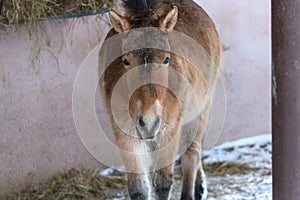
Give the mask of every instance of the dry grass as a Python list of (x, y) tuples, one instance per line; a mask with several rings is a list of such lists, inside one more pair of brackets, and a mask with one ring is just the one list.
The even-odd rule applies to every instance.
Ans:
[(99, 177), (99, 170), (81, 170), (81, 171), (72, 169), (68, 172), (64, 174), (58, 175), (54, 177), (49, 181), (35, 186), (30, 189), (19, 194), (11, 195), (4, 199), (9, 200), (61, 200), (59, 199), (68, 200), (75, 200), (111, 199), (112, 195), (116, 196), (116, 191), (123, 190), (126, 188), (126, 180), (124, 176), (119, 176)]
[[(39, 74), (41, 59), (41, 51), (44, 50), (48, 52), (56, 63), (59, 72), (61, 73), (58, 60), (52, 49), (48, 45), (45, 38), (45, 32), (42, 26), (43, 23), (51, 20), (59, 19), (63, 19), (88, 15), (102, 13), (106, 12), (112, 5), (113, 0), (0, 0), (0, 31), (9, 34), (18, 30), (20, 26), (25, 26), (28, 33), (28, 39), (34, 41), (34, 46), (31, 50), (31, 67), (36, 74)], [(61, 20), (57, 21), (61, 23)]]
[[(99, 170), (70, 170), (69, 172), (53, 177), (50, 181), (35, 186), (28, 190), (18, 194), (8, 196), (5, 200), (55, 200), (59, 199), (68, 200), (85, 200), (122, 198), (121, 199), (126, 198), (127, 194), (126, 190), (127, 186), (127, 182), (123, 173), (116, 172), (109, 176), (105, 177), (99, 176)], [(228, 175), (240, 175), (254, 172), (262, 169), (250, 167), (246, 164), (227, 162), (218, 162), (204, 165), (205, 171), (209, 177), (224, 177)], [(177, 169), (175, 172), (175, 180), (180, 181), (181, 177), (181, 172)], [(180, 193), (180, 188), (175, 187), (174, 191), (178, 190)]]
[(55, 19), (59, 16), (72, 16), (80, 14), (87, 15), (96, 13), (100, 11), (104, 11), (108, 9), (112, 4), (112, 0), (0, 0), (0, 23), (3, 25), (12, 25), (23, 23), (27, 24), (31, 24), (41, 20), (49, 19)]
[(262, 169), (258, 168), (250, 167), (248, 164), (244, 163), (226, 162), (215, 162), (217, 163), (213, 163), (206, 165), (204, 165), (204, 169), (208, 176), (217, 176), (236, 175), (240, 175), (249, 173), (249, 171), (257, 171)]

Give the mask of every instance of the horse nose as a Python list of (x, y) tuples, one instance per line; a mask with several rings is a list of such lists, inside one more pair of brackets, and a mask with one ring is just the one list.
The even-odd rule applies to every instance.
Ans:
[(142, 139), (154, 139), (157, 134), (159, 131), (161, 124), (162, 119), (160, 115), (153, 117), (148, 117), (138, 116), (136, 120), (136, 126), (138, 134), (138, 136)]

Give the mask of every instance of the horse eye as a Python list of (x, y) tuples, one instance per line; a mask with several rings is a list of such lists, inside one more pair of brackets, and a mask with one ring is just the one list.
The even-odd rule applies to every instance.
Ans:
[(163, 64), (168, 64), (170, 62), (170, 58), (168, 57), (167, 56), (163, 62)]
[(130, 66), (130, 62), (126, 59), (124, 59), (123, 62), (125, 66)]

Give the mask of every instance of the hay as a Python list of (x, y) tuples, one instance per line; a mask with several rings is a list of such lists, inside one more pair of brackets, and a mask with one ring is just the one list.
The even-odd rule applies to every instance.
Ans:
[(214, 162), (216, 163), (212, 163), (204, 165), (204, 169), (208, 176), (214, 177), (218, 176), (235, 175), (241, 175), (249, 173), (251, 171), (253, 172), (261, 170), (260, 168), (251, 167), (246, 163), (225, 162)]
[[(123, 173), (116, 171), (110, 175), (104, 177), (99, 175), (99, 170), (75, 170), (73, 169), (66, 173), (58, 175), (54, 177), (49, 181), (35, 186), (20, 194), (10, 195), (4, 200), (54, 200), (58, 199), (69, 200), (77, 200), (112, 199), (117, 198), (122, 199), (126, 199), (127, 195), (127, 180)], [(229, 175), (240, 175), (258, 171), (262, 169), (250, 167), (246, 164), (227, 162), (216, 162), (218, 163), (205, 164), (204, 167), (208, 177), (225, 177)], [(181, 187), (181, 171), (177, 168), (174, 175), (175, 181), (180, 184), (175, 184), (173, 192), (176, 193), (180, 193)]]
[[(118, 176), (116, 175), (107, 177), (103, 177), (99, 176), (99, 170), (75, 170), (73, 169), (66, 173), (58, 175), (54, 177), (49, 181), (35, 186), (25, 191), (20, 194), (10, 195), (4, 199), (9, 200), (57, 200), (61, 199), (66, 200), (77, 200), (110, 199), (117, 194), (118, 191), (126, 189), (126, 180), (124, 176)], [(125, 194), (119, 194), (123, 196)]]
[(0, 0), (0, 24), (5, 25), (14, 25), (22, 23), (27, 24), (31, 24), (41, 20), (52, 19), (64, 18), (68, 17), (88, 15), (106, 11), (110, 7), (112, 6), (112, 0), (41, 0)]
[(42, 50), (44, 50), (48, 52), (55, 62), (57, 66), (59, 74), (64, 74), (60, 71), (59, 62), (52, 48), (49, 47), (45, 38), (45, 32), (42, 26), (43, 23), (55, 20), (59, 22), (63, 21), (58, 19), (64, 19), (84, 16), (105, 13), (113, 4), (113, 0), (0, 0), (0, 32), (9, 34), (12, 32), (18, 31), (20, 27), (24, 26), (27, 30), (29, 40), (33, 40), (34, 46), (31, 50), (31, 67), (35, 74), (39, 74), (41, 61), (40, 55)]

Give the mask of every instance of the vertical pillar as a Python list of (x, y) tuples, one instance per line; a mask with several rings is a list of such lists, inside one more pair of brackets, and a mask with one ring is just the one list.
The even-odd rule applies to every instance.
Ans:
[(272, 103), (273, 119), (272, 123), (273, 141), (273, 200), (300, 200), (300, 0), (272, 0), (272, 50), (273, 88), (273, 99)]

